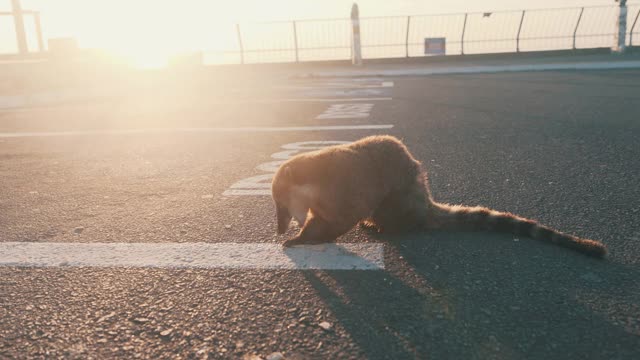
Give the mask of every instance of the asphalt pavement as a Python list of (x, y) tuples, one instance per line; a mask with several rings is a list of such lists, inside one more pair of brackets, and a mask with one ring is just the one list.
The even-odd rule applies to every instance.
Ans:
[(275, 235), (275, 211), (267, 188), (275, 161), (308, 149), (376, 134), (390, 134), (401, 138), (427, 169), (436, 201), (482, 205), (528, 217), (568, 233), (603, 241), (611, 253), (602, 261), (528, 239), (499, 234), (440, 232), (390, 236), (355, 229), (340, 238), (339, 243), (384, 243), (384, 268), (371, 270), (288, 270), (221, 267), (101, 267), (0, 265), (0, 358), (192, 358), (267, 359), (280, 353), (287, 359), (633, 359), (640, 355), (640, 70), (611, 70), (452, 75), (392, 78), (280, 78), (267, 81), (201, 85), (85, 102), (0, 112), (0, 242), (77, 243), (281, 243), (296, 230), (282, 236)]

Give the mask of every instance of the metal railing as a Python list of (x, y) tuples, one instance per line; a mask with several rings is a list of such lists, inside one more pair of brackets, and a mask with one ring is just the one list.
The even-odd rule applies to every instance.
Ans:
[[(446, 55), (501, 53), (598, 48), (609, 48), (613, 46), (618, 5), (510, 11), (360, 18), (363, 59), (415, 57), (424, 56), (424, 38), (446, 38)], [(227, 55), (227, 62), (255, 63), (266, 62), (289, 62), (335, 60), (348, 60), (351, 56), (351, 35), (350, 20), (345, 18), (242, 24), (236, 25), (239, 48), (207, 53)], [(628, 4), (628, 22), (626, 43), (630, 46), (638, 46), (640, 4)], [(233, 61), (234, 55), (241, 60)]]
[[(6, 34), (14, 32), (20, 35), (13, 37), (15, 44), (6, 44), (0, 47), (0, 54), (14, 54), (16, 53), (41, 52), (45, 51), (45, 47), (39, 11), (21, 10), (20, 21), (24, 22), (21, 24), (15, 24), (15, 17), (13, 12), (0, 11), (0, 30)], [(27, 29), (21, 35), (19, 29)]]
[[(446, 38), (445, 55), (498, 53), (596, 48), (608, 48), (613, 46), (618, 5), (585, 7), (470, 13), (377, 17), (360, 18), (363, 59), (414, 57), (425, 56), (424, 42), (426, 38)], [(236, 24), (234, 29), (216, 35), (217, 40), (226, 37), (227, 48), (221, 50), (203, 49), (203, 61), (207, 64), (321, 61), (326, 60), (347, 60), (351, 58), (351, 42), (352, 32), (350, 18)], [(640, 4), (628, 4), (628, 21), (626, 39), (627, 46), (637, 46), (640, 29)], [(27, 24), (32, 16), (33, 27), (30, 32), (28, 51), (36, 51), (33, 39), (37, 39), (37, 51), (44, 52), (45, 46), (40, 25), (40, 14), (35, 11), (21, 10)], [(0, 19), (13, 16), (11, 12), (0, 12)]]

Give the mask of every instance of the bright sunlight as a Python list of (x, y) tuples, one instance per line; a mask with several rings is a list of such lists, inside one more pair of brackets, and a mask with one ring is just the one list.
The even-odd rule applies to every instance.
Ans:
[[(126, 1), (128, 0), (91, 1), (59, 0), (53, 4), (43, 3), (39, 1), (24, 1), (24, 7), (35, 8), (46, 14), (44, 27), (56, 35), (75, 37), (81, 47), (99, 49), (126, 60), (136, 67), (149, 68), (164, 67), (170, 57), (186, 52), (197, 50), (216, 50), (235, 47), (234, 19), (225, 19), (219, 2), (198, 0), (161, 2), (149, 0)], [(224, 14), (236, 13), (241, 11), (242, 2), (224, 2)], [(66, 27), (57, 29), (54, 24), (46, 24), (47, 20), (53, 18), (58, 24), (63, 23)], [(269, 9), (265, 8), (265, 14), (269, 15)], [(38, 6), (28, 6), (30, 2)]]
[[(235, 23), (320, 18), (344, 18), (348, 17), (353, 0), (329, 0), (321, 1), (299, 0), (274, 0), (270, 1), (248, 0), (225, 1), (215, 0), (176, 0), (164, 1), (142, 0), (58, 0), (54, 1), (40, 0), (21, 0), (23, 9), (38, 10), (42, 15), (42, 24), (45, 38), (70, 37), (75, 38), (81, 48), (102, 50), (139, 68), (156, 68), (165, 66), (171, 57), (195, 51), (218, 52), (238, 49), (238, 38)], [(554, 0), (522, 1), (515, 5), (511, 0), (489, 0), (472, 4), (467, 1), (455, 0), (446, 3), (426, 1), (387, 2), (374, 0), (360, 0), (361, 16), (401, 15), (414, 14), (512, 9), (516, 6), (538, 7), (584, 5), (612, 3), (608, 0), (567, 0), (560, 2)], [(251, 34), (254, 44), (273, 43), (278, 34), (257, 31)]]

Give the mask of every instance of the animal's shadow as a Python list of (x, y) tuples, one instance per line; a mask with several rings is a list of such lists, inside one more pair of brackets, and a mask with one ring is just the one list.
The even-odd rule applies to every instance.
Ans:
[(513, 237), (470, 233), (431, 233), (396, 236), (374, 235), (375, 240), (385, 243), (385, 270), (374, 271), (306, 271), (305, 276), (320, 297), (328, 306), (366, 358), (379, 359), (436, 358), (440, 359), (497, 358), (555, 358), (560, 359), (615, 358), (631, 358), (640, 356), (640, 321), (638, 309), (640, 298), (639, 271), (605, 260), (597, 260), (560, 248), (544, 245), (529, 239), (514, 241)]

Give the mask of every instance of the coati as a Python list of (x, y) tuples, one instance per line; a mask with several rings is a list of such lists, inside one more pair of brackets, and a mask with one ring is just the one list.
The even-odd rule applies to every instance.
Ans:
[(367, 137), (349, 144), (339, 145), (297, 155), (288, 160), (280, 166), (273, 179), (272, 194), (276, 207), (279, 235), (286, 232), (293, 217), (302, 226), (298, 235), (286, 241), (283, 245), (314, 244), (333, 241), (359, 223), (363, 226), (382, 232), (400, 232), (422, 230), (452, 230), (505, 232), (518, 236), (524, 236), (572, 249), (593, 257), (602, 258), (606, 253), (606, 247), (599, 242), (568, 235), (540, 224), (532, 220), (482, 207), (473, 207), (440, 203), (434, 201), (430, 193), (426, 172), (399, 139), (387, 135)]

